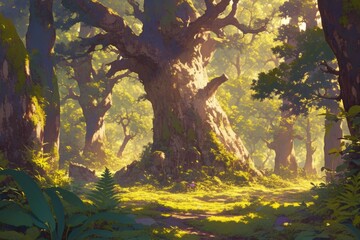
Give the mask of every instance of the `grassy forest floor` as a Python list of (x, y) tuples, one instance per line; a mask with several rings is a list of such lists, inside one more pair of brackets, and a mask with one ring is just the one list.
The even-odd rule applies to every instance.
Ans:
[[(173, 188), (156, 188), (150, 185), (122, 188), (120, 196), (123, 209), (136, 216), (138, 222), (151, 225), (152, 233), (156, 239), (294, 239), (288, 235), (291, 234), (291, 226), (301, 214), (307, 206), (312, 205), (312, 196), (311, 189), (315, 181), (305, 180), (297, 180), (295, 183), (284, 182), (278, 186), (267, 187), (259, 184), (253, 184), (245, 186), (237, 186), (224, 184), (212, 185), (204, 185), (203, 183), (188, 185), (185, 191), (180, 192)], [(268, 184), (275, 184), (271, 180)]]

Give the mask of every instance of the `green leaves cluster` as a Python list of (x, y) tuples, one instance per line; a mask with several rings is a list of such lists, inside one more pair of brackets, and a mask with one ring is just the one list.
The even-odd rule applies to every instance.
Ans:
[(338, 183), (322, 184), (313, 188), (316, 194), (313, 207), (310, 208), (313, 214), (322, 218), (326, 227), (331, 228), (336, 228), (340, 231), (354, 235), (357, 240), (360, 236), (359, 226), (360, 228), (360, 204), (359, 200), (360, 196), (360, 174), (357, 174)]
[[(10, 169), (0, 171), (0, 175), (4, 175), (11, 176), (20, 187), (28, 203), (7, 198), (3, 198), (4, 194), (1, 194), (0, 209), (0, 221), (3, 227), (0, 230), (1, 239), (52, 239), (59, 240), (64, 239), (73, 240), (94, 238), (95, 237), (108, 239), (113, 236), (117, 230), (117, 236), (121, 236), (121, 232), (134, 229), (139, 227), (131, 216), (119, 213), (109, 212), (98, 212), (83, 203), (81, 199), (71, 192), (64, 189), (55, 187), (42, 189), (38, 186), (34, 180), (23, 172)], [(111, 223), (111, 230), (106, 230), (105, 226), (99, 224), (99, 221)]]

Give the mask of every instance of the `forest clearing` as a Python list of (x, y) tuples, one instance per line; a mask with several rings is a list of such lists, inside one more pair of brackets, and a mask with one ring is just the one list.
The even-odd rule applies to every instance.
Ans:
[(0, 239), (49, 239), (53, 240), (110, 239), (286, 239), (305, 240), (360, 239), (360, 0), (129, 0), (125, 1), (103, 0), (0, 0)]

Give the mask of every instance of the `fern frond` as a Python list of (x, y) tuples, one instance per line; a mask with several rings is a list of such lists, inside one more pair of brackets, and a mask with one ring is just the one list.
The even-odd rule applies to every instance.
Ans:
[(88, 196), (89, 198), (94, 204), (96, 206), (100, 209), (111, 209), (116, 207), (119, 203), (119, 198), (118, 200), (115, 184), (114, 178), (108, 168), (105, 168), (104, 172), (102, 173), (101, 177), (97, 183), (96, 182), (95, 188)]

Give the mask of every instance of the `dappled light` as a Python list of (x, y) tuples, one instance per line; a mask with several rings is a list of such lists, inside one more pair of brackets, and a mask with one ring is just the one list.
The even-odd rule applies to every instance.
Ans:
[(0, 0), (0, 240), (24, 239), (79, 240), (103, 239), (276, 240), (345, 240), (360, 239), (360, 73), (360, 8), (358, 0), (146, 0), (59, 0)]

